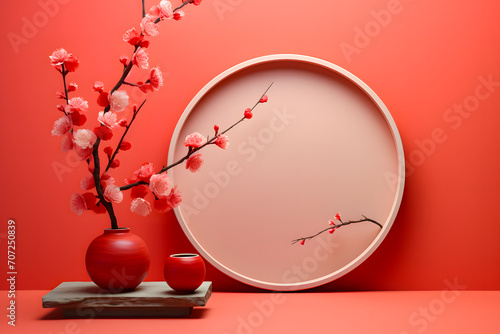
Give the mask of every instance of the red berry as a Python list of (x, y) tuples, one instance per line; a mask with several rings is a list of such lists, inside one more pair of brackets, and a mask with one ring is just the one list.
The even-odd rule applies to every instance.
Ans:
[(254, 116), (253, 115), (252, 112), (250, 108), (247, 108), (244, 113), (245, 118), (250, 119)]

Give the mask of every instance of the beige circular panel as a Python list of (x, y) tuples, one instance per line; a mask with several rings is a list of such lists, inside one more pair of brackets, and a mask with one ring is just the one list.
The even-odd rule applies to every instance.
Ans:
[[(212, 144), (200, 151), (206, 161), (198, 172), (192, 173), (183, 167), (169, 169), (169, 175), (182, 192), (183, 201), (175, 213), (186, 235), (204, 258), (224, 273), (244, 283), (265, 289), (286, 291), (306, 289), (330, 282), (358, 266), (374, 251), (386, 236), (395, 218), (402, 198), (404, 183), (404, 160), (402, 144), (397, 128), (388, 110), (374, 92), (358, 78), (340, 67), (319, 59), (300, 55), (271, 55), (250, 60), (233, 67), (213, 79), (190, 102), (176, 126), (169, 150), (169, 164), (178, 160), (187, 153), (183, 138), (194, 131), (213, 138), (213, 127), (216, 123), (222, 131), (242, 117), (245, 109), (254, 105), (268, 86), (273, 83), (268, 93), (269, 101), (258, 105), (254, 110), (252, 119), (244, 121), (228, 132), (230, 144), (226, 151)], [(359, 220), (364, 215), (381, 223), (383, 228), (367, 222), (343, 227), (331, 234), (324, 233), (302, 245), (290, 243), (295, 239), (308, 236), (326, 228), (336, 212), (340, 212), (344, 220)]]

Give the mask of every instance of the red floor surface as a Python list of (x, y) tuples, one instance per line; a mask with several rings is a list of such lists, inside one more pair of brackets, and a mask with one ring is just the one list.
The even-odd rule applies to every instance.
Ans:
[(500, 291), (466, 291), (454, 289), (450, 286), (451, 290), (433, 291), (357, 292), (307, 293), (234, 293), (214, 292), (205, 308), (195, 308), (189, 318), (149, 319), (63, 319), (61, 310), (43, 309), (41, 299), (48, 291), (42, 290), (18, 291), (16, 297), (16, 327), (9, 326), (5, 305), (8, 301), (7, 291), (2, 291), (2, 308), (4, 313), (0, 327), (2, 333), (46, 333), (50, 334), (113, 333), (172, 333), (237, 334), (284, 333), (330, 333), (411, 334), (415, 333), (492, 334), (500, 334)]

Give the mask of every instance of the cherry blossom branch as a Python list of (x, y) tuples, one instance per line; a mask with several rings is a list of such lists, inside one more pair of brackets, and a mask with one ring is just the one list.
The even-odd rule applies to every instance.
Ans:
[(109, 170), (114, 159), (119, 151), (124, 139), (136, 117), (140, 110), (143, 106), (145, 104), (146, 100), (144, 100), (138, 108), (134, 112), (132, 118), (127, 126), (118, 143), (116, 148), (111, 156), (108, 161), (108, 163), (105, 169), (105, 172)]
[[(183, 157), (177, 161), (171, 164), (164, 167), (156, 174), (160, 174), (182, 163), (188, 159), (196, 152), (211, 144), (214, 144), (218, 137), (226, 133), (240, 123), (244, 121), (248, 117), (244, 116), (226, 129), (209, 140), (198, 148), (194, 148), (190, 147), (187, 154)], [(136, 181), (138, 182), (131, 183), (124, 186), (120, 187), (120, 190), (127, 190), (139, 185), (145, 185), (149, 183), (142, 181)], [(259, 103), (269, 90), (275, 82), (272, 82), (266, 89), (254, 105), (250, 110), (253, 111), (259, 104)]]
[(337, 229), (341, 227), (346, 226), (352, 224), (364, 222), (370, 222), (380, 227), (380, 228), (384, 228), (383, 227), (380, 223), (363, 215), (364, 218), (359, 220), (353, 221), (348, 221), (344, 222), (340, 219), (340, 215), (337, 219), (341, 222), (338, 224), (332, 224), (331, 220), (330, 223), (331, 225), (327, 228), (324, 229), (313, 235), (307, 237), (303, 237), (293, 240), (292, 241), (292, 245), (298, 242), (302, 244), (304, 244), (306, 240), (309, 240), (325, 232), (330, 231), (331, 233)]
[[(194, 2), (191, 0), (187, 0), (185, 1), (179, 6), (174, 9), (173, 10), (172, 12), (174, 13), (181, 9), (185, 6), (188, 5), (188, 4)], [(161, 19), (162, 18), (157, 18), (154, 22), (155, 24), (159, 22)], [(143, 18), (145, 16), (144, 14)], [(143, 9), (144, 11), (144, 6)]]

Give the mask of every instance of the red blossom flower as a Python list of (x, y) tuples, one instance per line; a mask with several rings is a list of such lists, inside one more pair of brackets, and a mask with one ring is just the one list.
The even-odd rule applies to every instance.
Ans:
[(138, 44), (143, 40), (144, 36), (135, 29), (135, 27), (133, 27), (125, 32), (123, 35), (123, 40), (134, 46)]
[(127, 127), (128, 123), (126, 119), (124, 118), (122, 118), (117, 124), (122, 127)]
[(149, 190), (149, 189), (147, 186), (143, 185), (137, 185), (139, 186), (132, 187), (130, 196), (131, 194), (132, 199), (139, 198), (143, 198), (148, 194)]
[(268, 101), (268, 97), (269, 96), (265, 95), (259, 100), (259, 103), (264, 103)]
[(299, 243), (302, 245), (306, 244), (305, 243), (305, 239), (304, 239)]
[(75, 82), (71, 82), (68, 86), (68, 91), (76, 91), (78, 87), (78, 86)]
[(121, 144), (119, 149), (125, 151), (129, 150), (131, 147), (132, 146), (130, 142), (126, 142), (124, 140)]
[(120, 165), (120, 161), (117, 159), (115, 159), (111, 162), (110, 167), (111, 168), (118, 168)]
[(177, 21), (180, 21), (185, 15), (184, 11), (180, 10), (179, 10), (173, 14), (173, 19)]
[(85, 115), (81, 114), (77, 111), (76, 111), (70, 114), (74, 126), (81, 126), (85, 124), (87, 119), (87, 118)]
[(99, 126), (93, 129), (95, 130), (93, 131), (97, 137), (104, 141), (109, 140), (113, 137), (113, 133), (112, 130), (105, 126)]
[(190, 2), (195, 5), (197, 6), (201, 4), (202, 0), (191, 0)]
[(125, 55), (121, 55), (119, 59), (120, 63), (121, 63), (125, 66), (129, 66), (128, 65), (130, 61), (129, 57)]
[(61, 91), (56, 91), (56, 98), (61, 99), (66, 99), (66, 97), (65, 92)]
[(340, 221), (341, 219), (340, 213), (338, 211), (337, 213), (334, 218), (335, 218), (335, 219)]
[(72, 54), (68, 54), (68, 55), (64, 62), (64, 66), (67, 71), (72, 72), (76, 71), (77, 68), (78, 70), (79, 65), (79, 61), (77, 57)]
[(111, 156), (113, 152), (113, 148), (110, 146), (108, 146), (103, 149), (103, 150), (106, 155)]
[(244, 113), (244, 117), (248, 119), (251, 119), (253, 116), (252, 112), (250, 108), (247, 108)]
[(219, 126), (218, 125), (214, 125), (215, 136), (216, 135), (217, 135), (219, 130)]

